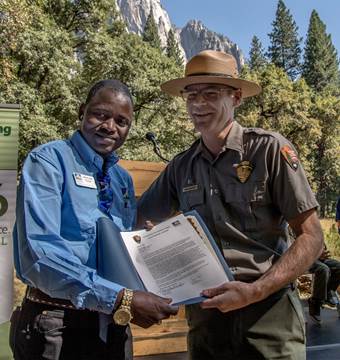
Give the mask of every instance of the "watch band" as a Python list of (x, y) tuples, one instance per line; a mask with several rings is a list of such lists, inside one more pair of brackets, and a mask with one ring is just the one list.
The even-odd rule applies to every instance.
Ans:
[(121, 303), (116, 311), (114, 312), (113, 317), (115, 324), (123, 326), (127, 326), (132, 319), (134, 317), (132, 316), (131, 307), (133, 295), (133, 291), (130, 289), (126, 289), (126, 287), (123, 291), (123, 295), (122, 298)]
[(121, 307), (125, 307), (129, 309), (130, 312), (131, 310), (131, 306), (133, 295), (133, 290), (125, 288), (124, 291), (121, 303)]

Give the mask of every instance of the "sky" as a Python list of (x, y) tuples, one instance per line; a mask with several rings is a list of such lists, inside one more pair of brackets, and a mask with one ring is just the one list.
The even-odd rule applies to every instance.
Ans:
[[(248, 57), (252, 37), (255, 35), (260, 39), (265, 50), (267, 50), (269, 43), (268, 33), (272, 31), (272, 23), (275, 18), (275, 14), (277, 6), (277, 0), (161, 0), (161, 3), (169, 15), (172, 23), (178, 27), (182, 27), (191, 19), (201, 20), (206, 27), (213, 31), (225, 35), (239, 46), (246, 57)], [(319, 15), (320, 19), (325, 23), (327, 33), (331, 35), (333, 44), (340, 55), (340, 0), (284, 0), (285, 5), (289, 10), (299, 29), (299, 34), (303, 39), (302, 50), (304, 47), (304, 43), (308, 29), (309, 20), (312, 10), (315, 9)]]

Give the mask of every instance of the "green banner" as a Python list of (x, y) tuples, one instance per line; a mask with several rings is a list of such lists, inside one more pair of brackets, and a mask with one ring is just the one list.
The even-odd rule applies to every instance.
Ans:
[(0, 170), (17, 170), (18, 148), (19, 112), (19, 105), (12, 105), (0, 104)]
[(0, 290), (0, 324), (9, 320), (12, 311), (13, 303), (13, 257), (12, 230), (15, 219), (15, 210), (17, 179), (18, 139), (19, 115), (20, 109), (18, 105), (14, 105), (0, 104)]

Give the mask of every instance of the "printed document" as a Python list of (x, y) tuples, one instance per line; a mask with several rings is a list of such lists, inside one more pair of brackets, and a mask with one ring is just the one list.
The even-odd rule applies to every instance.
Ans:
[(174, 303), (179, 303), (195, 297), (199, 297), (202, 290), (208, 288), (217, 286), (229, 280), (219, 259), (202, 227), (194, 216), (180, 214), (155, 226), (150, 231), (144, 230), (120, 233), (133, 263), (147, 290), (164, 297), (172, 298)]

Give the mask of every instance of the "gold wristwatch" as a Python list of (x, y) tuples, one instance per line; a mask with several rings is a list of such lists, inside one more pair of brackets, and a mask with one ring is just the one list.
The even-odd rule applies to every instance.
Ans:
[(113, 317), (115, 324), (123, 326), (127, 325), (132, 319), (131, 306), (133, 295), (133, 291), (130, 289), (126, 289), (126, 287), (123, 291), (123, 295), (121, 303), (117, 310), (114, 312)]

